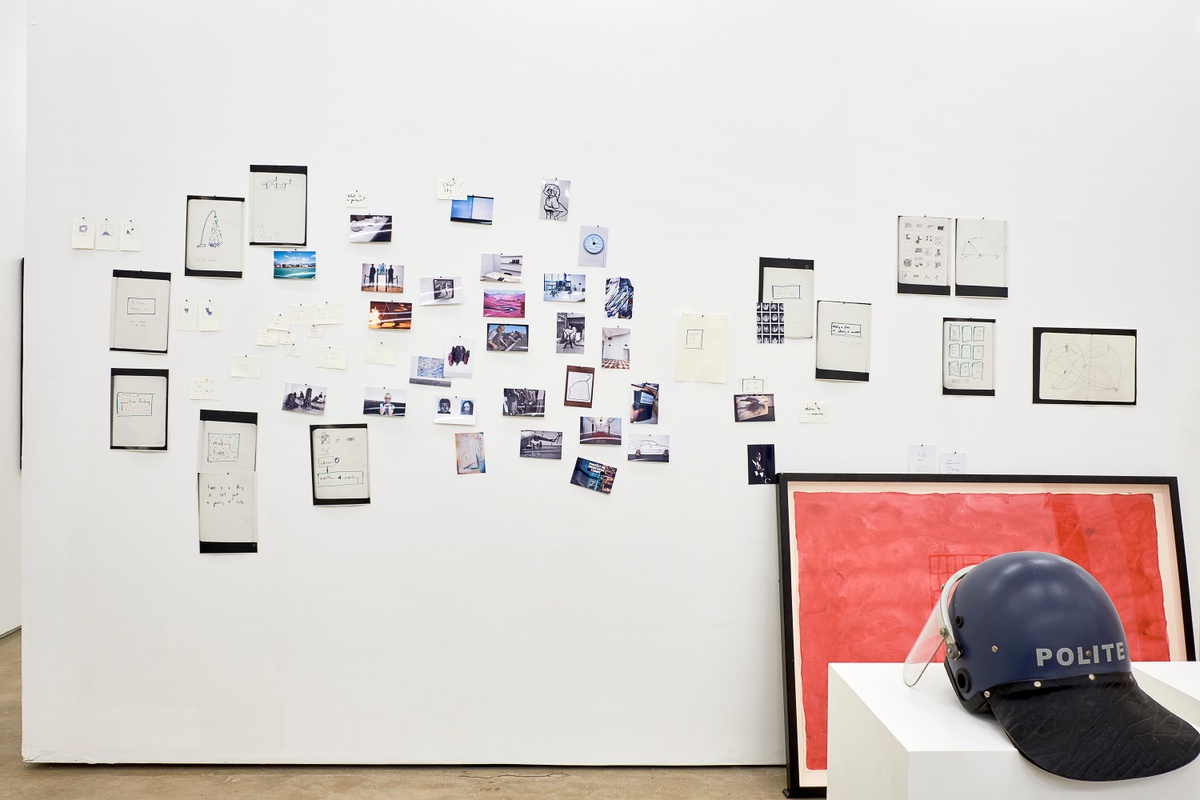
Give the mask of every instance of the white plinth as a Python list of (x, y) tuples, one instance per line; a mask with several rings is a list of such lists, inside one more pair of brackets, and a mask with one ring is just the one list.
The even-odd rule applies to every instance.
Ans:
[[(1122, 781), (1097, 783), (1068, 780), (1039, 769), (1020, 755), (991, 714), (969, 714), (958, 703), (941, 666), (934, 663), (914, 689), (903, 685), (900, 664), (830, 664), (829, 685), (828, 788), (829, 800), (964, 800), (1038, 800), (1042, 798), (1119, 797), (1128, 800), (1194, 800), (1200, 796), (1200, 760), (1165, 775)], [(1143, 690), (1194, 725), (1200, 725), (1200, 662), (1137, 664), (1134, 672)]]

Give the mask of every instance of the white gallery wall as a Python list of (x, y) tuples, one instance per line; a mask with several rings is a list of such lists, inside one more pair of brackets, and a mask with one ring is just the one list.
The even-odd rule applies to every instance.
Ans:
[(0, 635), (21, 625), (21, 507), (20, 454), (20, 263), (24, 254), (26, 45), (26, 3), (22, 0), (0, 0), (0, 177), (0, 262), (0, 410), (0, 495)]
[[(746, 445), (774, 442), (780, 471), (904, 473), (913, 443), (966, 453), (972, 473), (1179, 475), (1192, 574), (1200, 574), (1200, 485), (1193, 334), (1199, 279), (1200, 8), (1193, 2), (1124, 3), (768, 2), (453, 3), (30, 1), (24, 527), (24, 756), (30, 760), (475, 763), (780, 763), (785, 752), (773, 487), (746, 485)], [(271, 248), (247, 248), (241, 281), (183, 276), (185, 196), (247, 194), (249, 164), (309, 167), (309, 245), (318, 252), (315, 281), (273, 281)], [(812, 340), (757, 345), (753, 324), (759, 256), (815, 259), (817, 298), (872, 303), (874, 333), (868, 384), (816, 382)], [(360, 263), (404, 263), (410, 303), (419, 277), (478, 275), (481, 252), (524, 254), (531, 345), (528, 354), (484, 353), (481, 289), (469, 280), (463, 306), (414, 307), (412, 331), (368, 332)], [(896, 295), (895, 226), (901, 213), (1009, 220), (1011, 298), (991, 300)], [(197, 553), (196, 445), (200, 408), (258, 412), (259, 552), (250, 556)], [(1113, 408), (1031, 404), (1033, 326), (1132, 328), (1138, 330), (1138, 404)], [(173, 297), (216, 302), (222, 315), (219, 333), (172, 332), (166, 356), (108, 351), (112, 270), (170, 271)], [(354, 508), (311, 505), (308, 424), (360, 422), (364, 386), (407, 390), (405, 418), (369, 421), (371, 504)], [(671, 435), (670, 463), (626, 463), (624, 449), (576, 443), (581, 410), (561, 404), (567, 364), (596, 367), (594, 415), (626, 416), (633, 382), (661, 382), (660, 433)], [(474, 375), (451, 390), (478, 403), (487, 474), (455, 475), (453, 428), (432, 425), (435, 388), (406, 385), (409, 355), (437, 355), (453, 335), (475, 338)], [(109, 450), (109, 370), (116, 366), (170, 369), (169, 449), (164, 454)], [(996, 397), (942, 397), (939, 354), (943, 316), (996, 318)], [(729, 315), (728, 379), (725, 385), (675, 382), (675, 337), (681, 312)], [(288, 303), (342, 302), (346, 319), (293, 357), (255, 344), (257, 332)], [(587, 272), (589, 339), (582, 354), (554, 353), (554, 305), (539, 296), (542, 273)], [(636, 286), (629, 371), (600, 368), (603, 278), (622, 276)], [(137, 253), (71, 250), (70, 221), (79, 216), (142, 221), (145, 249)], [(355, 189), (396, 222), (392, 244), (349, 244), (344, 196)], [(435, 185), (453, 175), (496, 202), (493, 226), (453, 224)], [(763, 378), (777, 405), (776, 422), (734, 424), (731, 397), (747, 377)], [(538, 421), (500, 415), (504, 387), (546, 388), (547, 416)], [(280, 410), (286, 382), (329, 386), (323, 419)], [(521, 428), (565, 431), (562, 461), (517, 458)], [(568, 484), (576, 455), (618, 467), (610, 496)], [(576, 267), (580, 224), (611, 229), (607, 269)], [(537, 219), (541, 180), (572, 180), (568, 222)], [(395, 368), (363, 363), (364, 345), (383, 338), (398, 349)], [(314, 352), (325, 345), (349, 348), (346, 371), (317, 369)], [(190, 379), (219, 379), (220, 401), (189, 401)], [(230, 378), (233, 357), (262, 357), (261, 379)], [(828, 403), (828, 425), (799, 424), (805, 401)]]

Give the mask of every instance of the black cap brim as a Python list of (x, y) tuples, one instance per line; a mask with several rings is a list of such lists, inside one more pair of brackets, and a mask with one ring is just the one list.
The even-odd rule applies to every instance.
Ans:
[(1027, 681), (993, 688), (988, 701), (993, 713), (1021, 754), (1044, 770), (1068, 778), (1087, 781), (1110, 781), (1153, 776), (1171, 771), (1192, 762), (1200, 752), (1200, 732), (1147, 695), (1130, 674), (1111, 674), (1057, 681), (1046, 681), (1040, 688)]

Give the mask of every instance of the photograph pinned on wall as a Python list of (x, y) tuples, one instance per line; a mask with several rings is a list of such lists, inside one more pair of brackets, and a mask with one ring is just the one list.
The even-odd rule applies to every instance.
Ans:
[(618, 278), (607, 278), (605, 284), (605, 310), (607, 318), (631, 319), (633, 312), (634, 288), (629, 278), (616, 277)]
[(438, 424), (465, 425), (475, 425), (475, 407), (476, 403), (474, 398), (463, 398), (443, 395), (435, 398), (434, 404), (433, 421)]
[(610, 328), (604, 327), (602, 331), (602, 367), (608, 369), (630, 369), (630, 340), (631, 336), (630, 329), (622, 328)]
[(385, 387), (366, 387), (364, 391), (363, 414), (369, 416), (393, 416), (400, 417), (405, 416), (406, 408), (406, 391), (392, 389)]
[(491, 225), (493, 220), (494, 204), (494, 198), (485, 196), (468, 195), (464, 200), (451, 200), (450, 220), (457, 222)]
[(1033, 332), (1033, 403), (1072, 404), (1136, 405), (1137, 332), (1133, 329), (1034, 327)]
[(955, 296), (1008, 298), (1007, 269), (1008, 247), (1007, 222), (1002, 220), (958, 219), (956, 223), (955, 241), (956, 245), (954, 273)]
[(511, 352), (528, 352), (529, 330), (527, 324), (502, 323), (488, 323), (486, 334), (486, 349), (490, 351)]
[(526, 293), (522, 290), (510, 290), (484, 289), (483, 294), (483, 316), (491, 318), (523, 318), (525, 314)]
[(627, 444), (627, 461), (669, 462), (669, 455), (670, 435), (646, 435)]
[(519, 457), (529, 458), (553, 459), (558, 460), (562, 458), (563, 431), (531, 430), (522, 430), (520, 434)]
[(948, 395), (995, 396), (994, 359), (995, 319), (944, 318), (942, 342), (942, 394)]
[(630, 416), (630, 423), (658, 424), (659, 394), (660, 385), (657, 383), (645, 382), (631, 384), (632, 390), (632, 400)]
[(314, 505), (370, 504), (369, 475), (368, 429), (367, 423), (330, 425), (310, 425), (310, 447), (312, 474), (312, 492)]
[(761, 257), (759, 261), (759, 291), (758, 302), (763, 303), (781, 303), (785, 307), (781, 313), (786, 314), (787, 322), (782, 331), (784, 338), (797, 339), (813, 338), (814, 332), (814, 292), (815, 280), (814, 261), (810, 259), (779, 258)]
[(949, 218), (910, 216), (898, 216), (897, 261), (897, 293), (944, 295), (950, 295), (950, 272), (951, 258), (954, 251), (953, 220)]
[(561, 312), (556, 314), (556, 353), (582, 353), (584, 348), (585, 322), (584, 314), (578, 313), (565, 313)]
[(473, 340), (461, 337), (450, 336), (445, 338), (444, 373), (447, 378), (470, 378), (474, 368), (470, 360), (474, 346)]
[(409, 383), (416, 385), (426, 385), (442, 387), (451, 387), (451, 380), (444, 375), (445, 360), (439, 356), (428, 356), (412, 355), (410, 363)]
[(575, 463), (570, 482), (575, 485), (605, 494), (610, 494), (614, 485), (617, 469), (589, 459), (577, 458)]
[(304, 413), (319, 414), (324, 414), (327, 395), (327, 388), (323, 386), (315, 386), (306, 384), (286, 383), (282, 404), (282, 410)]
[(315, 279), (317, 264), (315, 251), (309, 250), (274, 250), (273, 275), (274, 279)]
[(503, 416), (534, 416), (539, 417), (545, 415), (546, 393), (544, 389), (522, 388), (505, 388), (503, 391), (504, 397)]
[(393, 219), (392, 215), (372, 214), (349, 214), (349, 242), (354, 243), (384, 243), (392, 241), (392, 227)]
[(188, 276), (238, 278), (243, 277), (243, 221), (245, 198), (187, 195), (184, 274)]
[(609, 244), (609, 231), (607, 227), (591, 226), (581, 226), (578, 255), (578, 265), (584, 267), (606, 267)]
[(766, 421), (775, 421), (775, 403), (773, 394), (734, 394), (734, 406), (735, 422)]
[(458, 475), (473, 474), (486, 474), (486, 463), (484, 449), (484, 438), (482, 432), (461, 432), (455, 434), (456, 469)]
[(171, 274), (167, 272), (150, 272), (126, 270), (112, 270), (112, 283), (110, 333), (110, 350), (165, 354), (168, 349)]
[(285, 246), (305, 246), (307, 242), (307, 166), (250, 165), (250, 245)]
[(361, 291), (368, 292), (403, 293), (405, 268), (403, 265), (364, 262), (362, 266), (361, 285)]
[(540, 219), (563, 221), (568, 220), (569, 207), (570, 181), (556, 179), (542, 181)]
[(586, 298), (586, 275), (581, 273), (544, 273), (544, 292), (543, 299), (547, 302), (583, 302)]
[(463, 300), (462, 294), (462, 277), (442, 277), (423, 277), (419, 279), (420, 293), (420, 305), (426, 305), (462, 304)]
[(110, 368), (110, 449), (122, 449), (148, 451), (166, 451), (168, 443), (168, 404), (169, 372), (163, 369)]
[(591, 367), (571, 365), (566, 368), (564, 392), (564, 406), (591, 408), (594, 388), (594, 377), (595, 369)]
[(757, 343), (783, 343), (785, 338), (784, 304), (776, 302), (758, 302), (757, 307)]
[(580, 444), (610, 445), (619, 446), (622, 440), (622, 419), (618, 417), (600, 417), (580, 416), (579, 439)]
[(819, 380), (839, 380), (865, 382), (869, 380), (871, 332), (871, 304), (865, 303), (821, 300), (817, 302), (816, 365), (815, 378)]
[(748, 485), (774, 484), (776, 472), (775, 463), (775, 444), (749, 444), (747, 448)]
[(497, 282), (518, 283), (522, 282), (523, 264), (523, 256), (495, 253), (486, 253), (481, 255), (481, 282)]
[(406, 302), (395, 302), (371, 301), (368, 316), (368, 329), (410, 330), (412, 326), (412, 316), (413, 304)]

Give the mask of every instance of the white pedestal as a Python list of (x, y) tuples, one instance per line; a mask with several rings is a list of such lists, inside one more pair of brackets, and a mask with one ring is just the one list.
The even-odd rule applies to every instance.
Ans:
[[(990, 714), (970, 714), (961, 707), (940, 664), (932, 664), (916, 687), (905, 687), (900, 664), (830, 664), (829, 685), (828, 796), (832, 800), (964, 800), (995, 800), (1096, 797), (1165, 800), (1195, 800), (1200, 794), (1200, 759), (1166, 775), (1114, 782), (1085, 782), (1069, 780), (1043, 771), (1022, 757)], [(1134, 672), (1142, 689), (1195, 726), (1200, 718), (1200, 662), (1137, 664)]]

